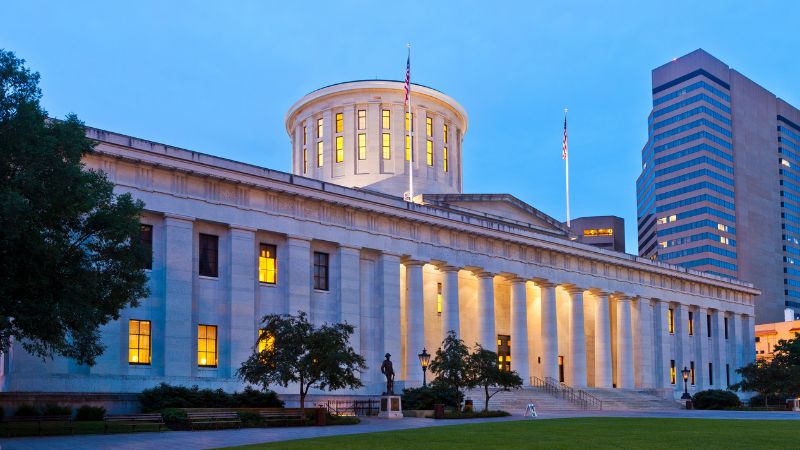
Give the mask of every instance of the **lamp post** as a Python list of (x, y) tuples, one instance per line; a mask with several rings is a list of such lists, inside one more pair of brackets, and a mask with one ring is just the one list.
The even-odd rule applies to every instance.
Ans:
[(426, 387), (426, 373), (430, 360), (431, 355), (427, 352), (424, 347), (423, 350), (418, 356), (423, 372), (423, 387)]
[(686, 368), (686, 365), (682, 371), (681, 371), (684, 383), (684, 392), (681, 398), (683, 400), (689, 400), (692, 398), (691, 397), (688, 392), (688, 380), (690, 372), (690, 370)]

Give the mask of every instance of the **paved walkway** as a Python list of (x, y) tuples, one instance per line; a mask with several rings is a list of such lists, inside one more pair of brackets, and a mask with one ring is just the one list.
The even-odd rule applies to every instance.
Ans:
[[(161, 450), (182, 449), (202, 449), (329, 436), (409, 429), (416, 428), (486, 422), (498, 422), (514, 420), (527, 420), (518, 415), (504, 418), (459, 420), (438, 420), (414, 418), (405, 418), (401, 420), (385, 420), (374, 418), (362, 419), (362, 424), (322, 427), (265, 428), (248, 428), (237, 430), (148, 432), (105, 435), (35, 437), (0, 439), (0, 450), (27, 450), (119, 449), (123, 450), (156, 449)], [(703, 411), (671, 410), (667, 411), (601, 411), (552, 413), (540, 415), (539, 420), (561, 418), (590, 417), (636, 417), (771, 420), (800, 420), (800, 413), (783, 412)]]

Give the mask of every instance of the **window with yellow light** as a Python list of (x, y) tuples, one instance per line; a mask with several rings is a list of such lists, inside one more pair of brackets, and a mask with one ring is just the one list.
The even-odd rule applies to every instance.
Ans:
[(217, 326), (211, 325), (198, 325), (198, 367), (217, 367)]
[(129, 320), (129, 364), (134, 365), (151, 365), (151, 322), (146, 320)]
[(276, 284), (277, 276), (276, 245), (260, 244), (259, 263), (259, 283)]
[(275, 337), (267, 332), (266, 334), (266, 329), (259, 329), (258, 351), (259, 353), (266, 350), (270, 351), (274, 350)]

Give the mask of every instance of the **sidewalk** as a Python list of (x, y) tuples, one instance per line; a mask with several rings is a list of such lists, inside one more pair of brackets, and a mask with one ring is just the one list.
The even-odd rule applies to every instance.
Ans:
[(710, 419), (783, 420), (800, 420), (800, 413), (782, 412), (706, 411), (669, 410), (640, 412), (634, 411), (572, 411), (559, 414), (543, 414), (537, 419), (523, 418), (520, 414), (504, 418), (480, 419), (438, 420), (415, 418), (405, 418), (401, 420), (388, 420), (373, 418), (363, 418), (361, 424), (320, 427), (255, 428), (203, 431), (172, 431), (157, 433), (150, 432), (101, 435), (34, 437), (0, 439), (0, 449), (5, 450), (28, 450), (119, 449), (123, 450), (156, 449), (160, 450), (185, 449), (202, 449), (329, 436), (399, 430), (470, 423), (494, 422), (514, 420), (542, 420), (562, 418), (589, 417), (699, 418)]

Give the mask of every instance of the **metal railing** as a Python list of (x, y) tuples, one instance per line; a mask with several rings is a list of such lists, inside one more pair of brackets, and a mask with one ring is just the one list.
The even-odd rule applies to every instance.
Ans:
[(325, 403), (322, 403), (318, 406), (326, 408), (329, 414), (337, 416), (370, 416), (377, 415), (379, 411), (380, 401), (377, 399), (369, 399), (367, 400), (329, 400)]
[(579, 406), (583, 409), (593, 409), (602, 410), (602, 400), (587, 392), (579, 389), (576, 389), (558, 381), (551, 377), (545, 377), (545, 379), (541, 379), (535, 376), (531, 376), (531, 385), (536, 388), (557, 398), (561, 398)]

